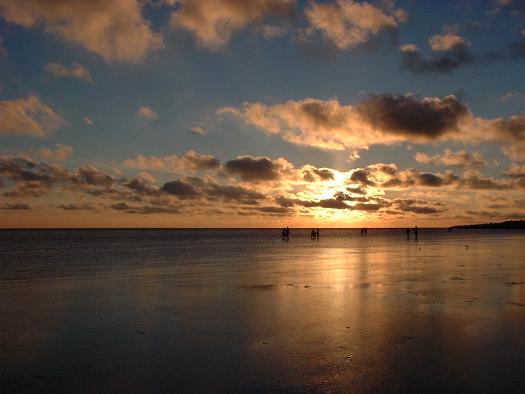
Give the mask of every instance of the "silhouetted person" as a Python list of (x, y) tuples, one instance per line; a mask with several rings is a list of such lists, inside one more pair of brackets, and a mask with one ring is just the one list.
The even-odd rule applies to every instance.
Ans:
[(364, 230), (364, 234), (366, 237), (367, 233), (367, 229), (365, 226)]
[(361, 235), (362, 237), (364, 234), (364, 228), (362, 228), (360, 229)]
[(315, 230), (312, 229), (311, 234), (311, 239), (315, 239), (316, 238), (316, 234)]
[(319, 239), (320, 233), (319, 234), (319, 230), (317, 227), (316, 233), (317, 234), (315, 234), (317, 239)]
[(286, 230), (284, 227), (281, 232), (282, 241), (283, 240), (285, 240), (286, 236)]
[(289, 227), (286, 227), (286, 232), (285, 230), (286, 236), (286, 240), (289, 240), (290, 236), (290, 232)]
[(419, 227), (415, 226), (414, 231), (415, 240), (419, 239), (418, 238), (418, 228)]
[(406, 229), (407, 241), (409, 239), (410, 235), (410, 229), (408, 228)]

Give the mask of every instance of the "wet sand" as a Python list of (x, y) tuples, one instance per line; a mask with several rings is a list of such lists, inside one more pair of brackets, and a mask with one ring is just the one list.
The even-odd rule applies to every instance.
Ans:
[(369, 230), (368, 237), (361, 237), (358, 230), (323, 230), (319, 240), (310, 240), (309, 230), (292, 230), (291, 241), (281, 241), (279, 230), (69, 231), (1, 231), (0, 318), (0, 392), (308, 392), (523, 392), (525, 379), (525, 232), (484, 230), (471, 231), (421, 230), (418, 241), (407, 240), (403, 230)]

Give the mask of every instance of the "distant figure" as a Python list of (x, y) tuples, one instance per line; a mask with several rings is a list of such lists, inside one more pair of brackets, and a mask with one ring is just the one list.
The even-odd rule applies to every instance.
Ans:
[(415, 226), (414, 231), (415, 240), (419, 239), (418, 238), (418, 228), (419, 227)]
[(312, 228), (311, 234), (311, 238), (312, 240), (316, 238), (316, 231), (313, 229)]
[(408, 228), (406, 229), (407, 241), (409, 239), (410, 235), (410, 229)]
[(320, 233), (319, 232), (319, 228), (317, 228), (316, 233), (316, 238), (319, 239)]
[(286, 235), (286, 240), (289, 240), (290, 236), (290, 232), (289, 227), (286, 227), (286, 233), (285, 231)]
[(366, 237), (367, 233), (367, 229), (365, 226), (364, 230), (364, 234)]
[(284, 228), (282, 228), (281, 234), (282, 240), (285, 240), (286, 236), (286, 229)]
[(361, 233), (361, 236), (365, 235), (364, 234), (364, 228), (362, 228), (360, 229)]

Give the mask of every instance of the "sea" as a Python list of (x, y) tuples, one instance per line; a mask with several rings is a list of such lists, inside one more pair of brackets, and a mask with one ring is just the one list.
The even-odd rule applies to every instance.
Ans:
[(525, 386), (525, 230), (419, 229), (417, 239), (403, 229), (368, 229), (366, 237), (359, 229), (320, 229), (319, 239), (310, 239), (310, 229), (291, 229), (289, 241), (281, 238), (281, 229), (134, 229), (0, 230), (0, 392), (177, 393), (292, 393), (339, 392), (343, 393), (524, 392)]

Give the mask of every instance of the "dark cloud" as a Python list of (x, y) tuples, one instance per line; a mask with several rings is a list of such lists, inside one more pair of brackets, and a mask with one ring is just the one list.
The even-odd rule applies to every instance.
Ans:
[(442, 99), (434, 98), (427, 98), (420, 100), (413, 96), (391, 95), (372, 95), (357, 106), (358, 111), (372, 125), (391, 133), (430, 140), (436, 139), (443, 135), (457, 130), (459, 122), (470, 113), (467, 106), (454, 96), (448, 96)]
[(28, 210), (32, 208), (27, 204), (23, 203), (22, 203), (7, 203), (1, 206), (2, 211), (3, 210)]
[(443, 211), (443, 209), (438, 207), (442, 204), (433, 204), (433, 206), (428, 202), (423, 200), (411, 199), (396, 199), (394, 202), (396, 208), (403, 212), (410, 212), (418, 214), (437, 214)]
[(418, 51), (407, 51), (403, 52), (402, 65), (403, 68), (417, 74), (432, 73), (450, 73), (466, 65), (473, 64), (482, 60), (472, 53), (466, 45), (457, 45), (448, 51), (437, 55), (426, 58), (422, 57)]
[(210, 183), (206, 186), (205, 190), (206, 196), (213, 198), (218, 198), (227, 201), (235, 201), (246, 204), (250, 204), (254, 205), (258, 203), (259, 200), (263, 200), (267, 197), (264, 194), (238, 186), (226, 185), (222, 185)]
[(220, 163), (218, 159), (213, 156), (209, 155), (203, 155), (191, 150), (182, 155), (182, 159), (187, 162), (187, 166), (197, 171), (201, 170), (212, 169), (219, 167)]
[(91, 166), (87, 166), (78, 168), (77, 173), (73, 178), (73, 181), (81, 184), (95, 186), (110, 186), (116, 181), (113, 177)]
[(152, 185), (143, 179), (141, 178), (135, 178), (125, 183), (125, 186), (134, 191), (142, 195), (158, 195), (159, 189), (157, 186)]
[(59, 208), (68, 211), (75, 211), (82, 210), (93, 211), (97, 209), (95, 207), (91, 205), (86, 203), (80, 204), (68, 203), (70, 204), (61, 204), (57, 207)]
[(198, 191), (190, 184), (179, 180), (175, 180), (166, 183), (162, 186), (161, 190), (166, 193), (176, 196), (181, 199), (198, 197), (200, 195)]
[(334, 174), (332, 170), (325, 168), (317, 168), (313, 167), (309, 169), (305, 169), (303, 172), (303, 179), (308, 182), (314, 182), (318, 180), (319, 179), (323, 181), (334, 180)]
[(125, 202), (121, 202), (112, 205), (109, 207), (115, 210), (130, 214), (156, 214), (165, 213), (174, 214), (181, 213), (179, 209), (175, 207), (157, 206), (146, 205), (142, 206), (130, 206)]
[(260, 157), (256, 158), (249, 156), (241, 156), (225, 163), (224, 168), (228, 173), (240, 176), (242, 180), (248, 181), (269, 180), (275, 180), (279, 178), (279, 166), (266, 157)]

